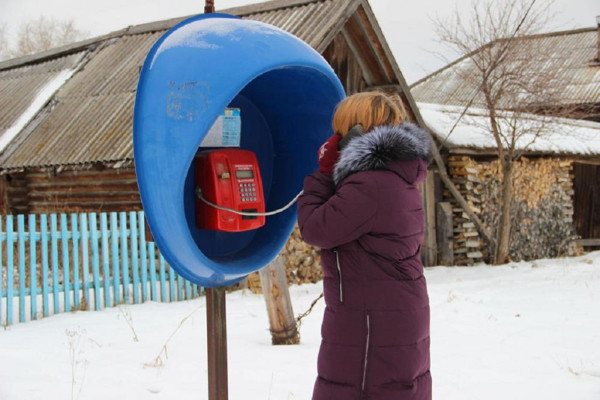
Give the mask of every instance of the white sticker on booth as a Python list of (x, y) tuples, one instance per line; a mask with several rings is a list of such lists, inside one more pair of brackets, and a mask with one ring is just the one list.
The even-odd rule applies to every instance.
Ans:
[(241, 131), (241, 116), (239, 108), (226, 108), (223, 112), (217, 119), (208, 132), (201, 143), (200, 147), (240, 147)]

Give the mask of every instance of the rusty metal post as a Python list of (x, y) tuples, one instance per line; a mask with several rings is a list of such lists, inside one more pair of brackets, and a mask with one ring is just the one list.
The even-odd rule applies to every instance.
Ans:
[(205, 6), (204, 13), (214, 13), (215, 11), (214, 0), (206, 0), (205, 2)]
[(208, 378), (209, 400), (228, 400), (227, 347), (226, 322), (226, 291), (224, 287), (205, 289), (207, 309), (207, 338), (208, 360)]

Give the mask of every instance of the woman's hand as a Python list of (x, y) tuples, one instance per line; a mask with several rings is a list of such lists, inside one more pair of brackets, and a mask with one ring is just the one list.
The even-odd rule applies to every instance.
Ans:
[(339, 143), (342, 137), (339, 133), (336, 133), (327, 140), (320, 148), (318, 153), (319, 171), (327, 173), (332, 173), (335, 165), (339, 157)]

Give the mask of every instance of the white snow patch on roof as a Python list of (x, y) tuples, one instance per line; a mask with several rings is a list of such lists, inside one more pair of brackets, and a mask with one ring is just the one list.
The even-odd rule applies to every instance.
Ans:
[(49, 82), (40, 90), (31, 104), (21, 115), (17, 121), (0, 136), (0, 152), (4, 151), (7, 146), (19, 133), (38, 113), (41, 109), (64, 83), (72, 76), (76, 69), (61, 71)]
[[(600, 155), (600, 123), (562, 118), (548, 118), (530, 114), (522, 114), (519, 123), (522, 129), (532, 128), (534, 132), (541, 123), (545, 123), (544, 133), (535, 139), (533, 134), (524, 134), (517, 142), (517, 147), (532, 152), (552, 153), (557, 154)], [(417, 103), (426, 124), (441, 142), (448, 148), (495, 149), (496, 145), (492, 135), (486, 109), (470, 108), (456, 125), (464, 109), (463, 107), (424, 103)], [(504, 113), (503, 116), (510, 118), (511, 113)]]

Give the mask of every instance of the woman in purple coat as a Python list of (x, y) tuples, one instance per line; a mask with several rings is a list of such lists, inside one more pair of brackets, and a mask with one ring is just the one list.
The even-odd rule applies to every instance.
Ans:
[(406, 121), (406, 114), (400, 103), (381, 93), (368, 92), (350, 96), (339, 104), (333, 119), (334, 134), (319, 150), (319, 170), (305, 179), (304, 192), (299, 201), (298, 219), (302, 236), (307, 243), (320, 247), (324, 277), (323, 283), (326, 306), (322, 328), (322, 341), (318, 358), (318, 377), (314, 387), (313, 400), (430, 400), (432, 395), (429, 348), (429, 302), (420, 254), (424, 230), (424, 215), (421, 197), (417, 185), (425, 179), (430, 140), (426, 131)]

